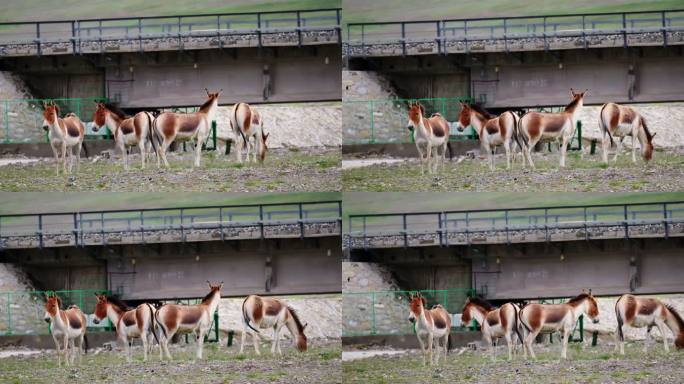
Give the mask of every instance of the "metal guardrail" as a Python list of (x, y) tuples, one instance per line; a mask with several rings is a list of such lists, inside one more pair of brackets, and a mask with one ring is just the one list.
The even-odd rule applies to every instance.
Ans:
[(90, 322), (90, 318), (94, 311), (97, 302), (94, 293), (111, 295), (111, 291), (105, 290), (95, 290), (89, 289), (85, 290), (36, 291), (18, 291), (0, 292), (0, 335), (48, 334), (49, 330), (48, 325), (43, 321), (45, 296), (48, 293), (57, 295), (62, 301), (62, 310), (66, 309), (71, 305), (75, 304), (81, 309), (89, 320), (88, 324), (89, 332), (95, 330), (112, 330), (112, 324), (108, 321), (96, 326)]
[(103, 246), (107, 244), (106, 234), (123, 233), (139, 234), (141, 243), (146, 243), (145, 234), (175, 230), (181, 232), (181, 241), (186, 241), (187, 231), (196, 230), (219, 229), (220, 239), (224, 241), (224, 229), (252, 227), (259, 228), (260, 238), (265, 238), (265, 228), (281, 225), (298, 226), (300, 238), (306, 237), (305, 225), (335, 222), (341, 228), (342, 201), (330, 201), (256, 204), (192, 207), (138, 209), (63, 212), (31, 214), (0, 214), (0, 248), (5, 247), (8, 239), (38, 238), (38, 247), (42, 248), (46, 237), (62, 236), (70, 245), (85, 246), (84, 237), (90, 235), (99, 235)]
[[(408, 291), (404, 290), (390, 291), (342, 292), (344, 319), (342, 336), (408, 335), (414, 333), (414, 327), (407, 321), (409, 310), (409, 294), (420, 292), (427, 302), (425, 307), (430, 308), (439, 303), (451, 314), (460, 313), (464, 305), (467, 296), (475, 296), (475, 290), (468, 288), (456, 289)], [(458, 327), (452, 320), (452, 327), (474, 330), (468, 326)]]
[(82, 54), (84, 43), (98, 43), (101, 53), (105, 51), (103, 43), (120, 40), (129, 41), (137, 41), (140, 52), (145, 51), (144, 40), (155, 39), (175, 39), (178, 43), (177, 49), (183, 49), (183, 39), (190, 37), (214, 37), (218, 39), (217, 48), (222, 48), (221, 38), (227, 36), (256, 35), (259, 48), (264, 44), (263, 37), (270, 34), (285, 33), (296, 33), (298, 46), (304, 45), (303, 33), (334, 30), (338, 37), (338, 43), (341, 43), (341, 8), (256, 12), (224, 13), (116, 18), (83, 19), (69, 20), (25, 22), (8, 22), (0, 23), (0, 56), (8, 54), (2, 51), (2, 47), (25, 45), (35, 46), (35, 54), (39, 56), (43, 54), (43, 47), (47, 44), (66, 44), (62, 53)]
[[(590, 230), (610, 227), (621, 230), (625, 239), (632, 237), (630, 230), (634, 227), (654, 226), (661, 229), (665, 238), (669, 237), (671, 225), (684, 223), (684, 201), (672, 201), (668, 202), (611, 204), (499, 209), (468, 210), (398, 213), (358, 214), (348, 216), (348, 233), (352, 247), (367, 248), (369, 239), (377, 237), (403, 237), (403, 247), (409, 247), (409, 236), (428, 234), (437, 236), (439, 246), (450, 246), (449, 236), (454, 234), (465, 235), (465, 244), (471, 244), (475, 235), (487, 233), (504, 235), (507, 243), (511, 243), (511, 236), (520, 232), (535, 232), (544, 234), (546, 241), (551, 241), (550, 231), (559, 230), (583, 230), (583, 239), (588, 241), (591, 237)], [(355, 245), (354, 240), (360, 240), (362, 246)]]
[(543, 39), (545, 49), (549, 49), (548, 38), (581, 38), (583, 47), (588, 48), (588, 38), (595, 36), (617, 35), (622, 37), (624, 47), (629, 46), (629, 34), (652, 33), (662, 35), (662, 46), (668, 46), (668, 33), (684, 32), (684, 9), (673, 10), (575, 14), (505, 17), (389, 22), (351, 23), (347, 24), (346, 45), (348, 54), (351, 47), (361, 47), (364, 53), (367, 46), (377, 44), (400, 44), (403, 56), (407, 54), (407, 44), (428, 42), (438, 44), (438, 54), (447, 54), (447, 43), (458, 42), (465, 44), (465, 52), (469, 51), (468, 43), (487, 40), (504, 41), (505, 51), (509, 51), (509, 43), (522, 39), (539, 38)]
[(54, 99), (6, 99), (0, 100), (0, 111), (2, 131), (0, 142), (5, 143), (27, 143), (46, 142), (47, 134), (41, 127), (43, 120), (43, 102), (54, 101), (60, 108), (60, 118), (73, 111), (84, 123), (86, 127), (86, 134), (88, 139), (112, 137), (107, 128), (93, 133), (91, 124), (92, 116), (96, 109), (96, 102), (108, 102), (108, 98), (58, 98)]

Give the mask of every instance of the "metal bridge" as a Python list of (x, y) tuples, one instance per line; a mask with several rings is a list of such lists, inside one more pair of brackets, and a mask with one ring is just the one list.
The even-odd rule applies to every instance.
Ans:
[(621, 239), (684, 236), (684, 200), (658, 203), (612, 204), (499, 209), (363, 214), (349, 215), (348, 230), (345, 236), (345, 246), (351, 249), (390, 248), (484, 244), (500, 244), (607, 239)]
[(263, 239), (272, 238), (299, 238), (339, 236), (341, 232), (341, 200), (313, 202), (279, 203), (193, 207), (83, 211), (27, 214), (0, 214), (0, 245), (1, 249), (57, 247), (80, 247), (94, 245), (133, 244)]
[(340, 22), (340, 8), (324, 9), (237, 13), (224, 13), (124, 18), (109, 18), (24, 22), (10, 22), (0, 23), (0, 56), (22, 56), (99, 54), (117, 52), (148, 52), (152, 51), (210, 49), (279, 46), (299, 46), (341, 43)]
[(684, 9), (673, 10), (530, 16), (460, 19), (447, 19), (420, 21), (354, 23), (347, 24), (346, 41), (343, 48), (346, 57), (427, 55), (434, 54), (443, 55), (455, 53), (538, 51), (597, 48), (684, 45)]

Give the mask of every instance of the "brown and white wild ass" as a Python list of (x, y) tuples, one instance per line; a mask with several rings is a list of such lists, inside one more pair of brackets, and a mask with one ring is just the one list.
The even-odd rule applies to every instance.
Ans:
[[(411, 132), (421, 161), (421, 174), (424, 174), (424, 164), (427, 163), (429, 173), (435, 172), (441, 163), (444, 164), (444, 160), (447, 147), (451, 156), (451, 147), (449, 141), (449, 123), (439, 113), (435, 113), (429, 118), (424, 118), (424, 108), (418, 101), (414, 104), (409, 104), (407, 129)], [(432, 151), (434, 147), (435, 155), (434, 170), (433, 168)], [(422, 145), (425, 147), (425, 157), (423, 157)]]
[(151, 130), (154, 117), (150, 112), (140, 112), (132, 117), (127, 116), (119, 108), (112, 104), (106, 103), (96, 102), (97, 106), (93, 116), (93, 131), (97, 132), (106, 125), (112, 133), (116, 146), (122, 154), (124, 169), (128, 170), (127, 148), (133, 146), (138, 145), (141, 156), (142, 169), (145, 168), (146, 155), (150, 149), (150, 146), (154, 144), (151, 139)]
[(42, 128), (48, 132), (48, 138), (54, 154), (57, 173), (59, 173), (60, 154), (61, 152), (61, 161), (64, 173), (67, 173), (66, 162), (67, 149), (70, 158), (69, 167), (69, 172), (71, 172), (73, 165), (73, 148), (76, 147), (76, 166), (78, 171), (80, 164), (80, 152), (83, 145), (83, 141), (85, 133), (85, 127), (81, 120), (74, 114), (70, 113), (63, 119), (59, 117), (60, 113), (59, 107), (53, 101), (48, 103), (44, 103), (44, 107)]
[(166, 304), (157, 309), (154, 315), (155, 320), (162, 332), (163, 337), (160, 337), (160, 359), (163, 359), (164, 352), (168, 359), (172, 359), (171, 355), (168, 349), (168, 343), (175, 334), (195, 333), (197, 337), (198, 349), (197, 347), (196, 357), (201, 360), (203, 347), (204, 337), (211, 327), (213, 320), (213, 316), (219, 304), (221, 296), (221, 290), (223, 282), (217, 285), (213, 285), (208, 280), (207, 282), (211, 291), (202, 299), (201, 304), (191, 305)]
[(618, 324), (617, 329), (619, 336), (620, 353), (624, 355), (624, 331), (626, 326), (639, 327), (647, 326), (646, 340), (644, 346), (644, 352), (646, 352), (648, 339), (650, 339), (650, 331), (653, 326), (657, 326), (663, 339), (665, 352), (669, 351), (668, 340), (666, 333), (666, 327), (672, 331), (675, 339), (674, 343), (677, 349), (684, 349), (684, 321), (679, 313), (670, 305), (664, 303), (659, 300), (651, 298), (640, 298), (629, 294), (625, 294), (618, 299), (615, 306), (616, 316)]
[(536, 356), (532, 348), (532, 344), (539, 333), (549, 333), (558, 331), (562, 331), (562, 340), (561, 358), (567, 358), (567, 346), (570, 334), (575, 327), (576, 323), (581, 315), (585, 314), (595, 323), (599, 322), (599, 312), (596, 300), (590, 290), (570, 299), (567, 303), (559, 304), (529, 304), (520, 309), (519, 316), (519, 320), (528, 333), (525, 338), (524, 348), (526, 347), (532, 358), (536, 360)]
[(143, 360), (147, 361), (148, 353), (151, 349), (150, 331), (156, 340), (157, 338), (154, 328), (155, 324), (154, 319), (155, 308), (150, 304), (144, 303), (132, 309), (114, 297), (110, 296), (95, 294), (97, 298), (93, 321), (96, 324), (107, 318), (111, 321), (115, 328), (117, 337), (121, 341), (128, 362), (132, 361), (131, 350), (132, 339), (136, 338), (140, 338), (142, 342), (144, 355)]
[[(426, 363), (426, 354), (429, 359), (430, 366), (433, 364), (433, 340), (437, 351), (434, 363), (439, 363), (440, 347), (440, 340), (442, 340), (442, 345), (444, 353), (444, 360), (446, 363), (446, 358), (448, 346), (448, 342), (451, 326), (451, 315), (440, 305), (436, 305), (430, 310), (425, 308), (426, 301), (419, 292), (415, 295), (411, 295), (409, 307), (410, 311), (408, 320), (415, 326), (415, 330), (422, 352), (424, 366)], [(424, 334), (427, 339), (427, 350), (421, 337), (422, 337)]]
[(607, 103), (602, 106), (599, 117), (599, 126), (602, 136), (602, 157), (604, 162), (608, 164), (608, 152), (609, 146), (613, 144), (613, 138), (619, 138), (613, 161), (616, 162), (622, 146), (622, 142), (626, 136), (631, 136), (632, 140), (632, 160), (636, 164), (636, 154), (635, 137), (640, 142), (642, 158), (646, 161), (651, 160), (653, 152), (653, 145), (652, 143), (655, 133), (651, 134), (643, 117), (631, 107), (619, 105), (614, 103)]
[(459, 103), (462, 107), (457, 124), (457, 131), (463, 131), (467, 126), (472, 125), (478, 133), (481, 146), (488, 156), (491, 170), (494, 170), (494, 151), (497, 146), (503, 146), (505, 150), (507, 169), (510, 169), (511, 161), (511, 139), (518, 139), (516, 132), (519, 118), (513, 111), (506, 111), (497, 117), (493, 116), (481, 107), (464, 103)]
[(153, 140), (158, 140), (159, 143), (157, 153), (157, 165), (160, 166), (160, 157), (163, 161), (165, 166), (170, 167), (166, 157), (166, 152), (173, 141), (183, 141), (196, 140), (194, 167), (199, 167), (202, 147), (211, 129), (211, 123), (215, 118), (216, 111), (218, 104), (218, 98), (222, 91), (211, 93), (205, 88), (208, 97), (204, 104), (200, 107), (198, 112), (190, 113), (163, 112), (153, 121)]
[[(302, 324), (296, 311), (290, 306), (281, 300), (273, 298), (267, 298), (254, 295), (250, 295), (243, 302), (242, 308), (243, 320), (243, 331), (241, 337), (240, 353), (242, 354), (246, 338), (246, 334), (251, 331), (248, 328), (259, 334), (259, 329), (273, 328), (273, 339), (271, 347), (271, 352), (273, 355), (277, 352), (282, 355), (280, 347), (280, 332), (283, 326), (287, 327), (296, 343), (297, 349), (302, 352), (307, 351), (307, 338), (304, 332), (307, 324)], [(260, 354), (259, 347), (259, 337), (253, 334), (252, 338), (255, 350), (258, 356)]]
[[(528, 112), (521, 117), (518, 124), (518, 133), (524, 147), (523, 153), (525, 158), (529, 161), (531, 167), (534, 168), (534, 164), (531, 157), (531, 151), (538, 142), (552, 141), (561, 140), (561, 146), (560, 167), (565, 167), (567, 147), (574, 134), (577, 119), (577, 115), (583, 106), (583, 99), (588, 90), (577, 94), (571, 87), (570, 92), (572, 100), (565, 108), (563, 112), (555, 113)], [(523, 159), (523, 168), (525, 164), (525, 159)]]
[[(513, 334), (516, 333), (522, 345), (524, 341), (522, 327), (519, 323), (518, 318), (519, 307), (513, 303), (506, 303), (499, 308), (495, 308), (488, 302), (482, 299), (476, 297), (472, 298), (468, 297), (464, 306), (461, 319), (462, 325), (468, 325), (473, 319), (480, 325), (482, 334), (485, 341), (490, 346), (492, 361), (496, 358), (495, 354), (494, 339), (503, 337), (506, 340), (508, 348), (508, 359), (512, 361), (513, 353)], [(523, 348), (526, 357), (526, 351), (524, 347)]]
[[(71, 347), (72, 352), (77, 352), (80, 364), (82, 359), (81, 348), (85, 347), (87, 353), (87, 341), (85, 337), (87, 323), (86, 318), (82, 311), (75, 305), (70, 306), (67, 310), (61, 310), (61, 300), (55, 295), (46, 295), (46, 299), (44, 320), (49, 323), (49, 329), (56, 346), (58, 357), (58, 365), (61, 366), (61, 355), (64, 354), (64, 359), (67, 366), (74, 362), (74, 356), (72, 353), (70, 358), (69, 348)], [(76, 349), (75, 342), (78, 338), (78, 349)], [(64, 346), (60, 351), (60, 344)]]
[[(263, 162), (267, 152), (267, 139), (269, 134), (264, 132), (263, 127), (263, 121), (259, 112), (253, 107), (245, 103), (236, 103), (232, 109), (230, 117), (230, 126), (234, 132), (236, 147), (237, 162), (243, 163), (242, 154), (242, 148), (247, 148), (246, 160), (249, 161), (250, 149), (254, 149), (253, 156), (253, 161), (256, 162), (257, 154), (259, 158), (259, 162)], [(254, 136), (254, 145), (252, 148), (251, 139)], [(242, 145), (240, 145), (240, 136), (242, 139)]]

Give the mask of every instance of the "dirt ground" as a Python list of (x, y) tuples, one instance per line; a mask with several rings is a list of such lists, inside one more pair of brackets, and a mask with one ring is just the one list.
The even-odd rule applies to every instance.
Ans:
[(176, 383), (341, 383), (341, 350), (339, 342), (313, 342), (306, 353), (297, 352), (286, 340), (282, 344), (283, 357), (271, 357), (268, 343), (261, 346), (262, 356), (256, 356), (252, 347), (242, 355), (238, 354), (238, 346), (216, 348), (217, 344), (205, 344), (204, 360), (194, 361), (195, 345), (175, 345), (170, 347), (174, 360), (159, 362), (158, 349), (153, 350), (152, 358), (146, 362), (142, 362), (142, 352), (140, 347), (134, 347), (134, 361), (128, 364), (120, 351), (92, 350), (83, 358), (83, 362), (69, 367), (57, 367), (57, 357), (53, 349), (36, 354), (14, 356), (0, 359), (0, 383), (7, 383)]
[(156, 167), (156, 158), (142, 171), (139, 154), (129, 156), (129, 170), (125, 171), (119, 157), (113, 158), (96, 157), (82, 160), (80, 171), (67, 175), (55, 173), (54, 159), (42, 159), (36, 162), (14, 163), (0, 167), (0, 191), (150, 191), (202, 191), (231, 192), (322, 191), (340, 191), (341, 157), (339, 148), (308, 147), (304, 148), (284, 148), (270, 150), (264, 164), (247, 163), (243, 164), (237, 163), (234, 156), (217, 156), (214, 152), (202, 154), (200, 169), (192, 169), (193, 158), (191, 153), (172, 153), (167, 156), (171, 165), (170, 169)]
[[(674, 191), (684, 190), (684, 153), (680, 150), (656, 151), (652, 161), (646, 164), (639, 158), (636, 164), (631, 163), (631, 154), (624, 153), (619, 157), (618, 163), (603, 164), (600, 155), (585, 155), (582, 160), (579, 153), (569, 153), (566, 160), (567, 168), (559, 169), (559, 153), (533, 153), (536, 170), (521, 168), (520, 156), (510, 171), (505, 169), (505, 156), (499, 154), (495, 158), (496, 169), (491, 172), (485, 159), (461, 157), (446, 162), (445, 167), (436, 174), (421, 174), (418, 159), (407, 159), (401, 162), (377, 161), (382, 159), (345, 156), (343, 160), (342, 182), (344, 191), (484, 191), (517, 192), (534, 191), (617, 192)], [(373, 165), (358, 167), (348, 167), (347, 162), (363, 159)]]
[(537, 361), (525, 360), (519, 352), (512, 361), (508, 362), (504, 346), (497, 348), (497, 360), (492, 362), (488, 351), (483, 350), (475, 351), (468, 350), (462, 353), (450, 351), (445, 364), (442, 359), (439, 365), (424, 367), (419, 350), (410, 350), (403, 354), (383, 355), (367, 358), (342, 361), (344, 383), (562, 383), (681, 383), (684, 376), (684, 352), (671, 350), (666, 354), (661, 344), (651, 345), (647, 353), (643, 352), (641, 343), (628, 344), (625, 349), (626, 355), (621, 357), (613, 351), (613, 345), (605, 344), (594, 347), (571, 343), (568, 348), (568, 361), (560, 361), (560, 343), (534, 346), (538, 358)]

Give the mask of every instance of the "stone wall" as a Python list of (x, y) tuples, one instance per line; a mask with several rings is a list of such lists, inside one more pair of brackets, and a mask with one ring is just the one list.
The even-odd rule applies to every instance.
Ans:
[[(340, 123), (343, 108), (339, 102), (322, 103), (282, 104), (260, 105), (255, 106), (262, 116), (265, 132), (269, 134), (267, 143), (269, 148), (323, 146), (340, 146), (342, 142), (342, 133)], [(229, 122), (232, 106), (218, 107), (216, 118), (217, 122), (217, 136), (222, 139), (233, 139), (233, 134), (229, 127)]]
[(34, 288), (25, 272), (18, 267), (12, 264), (0, 263), (0, 335), (9, 333), (18, 334), (38, 334), (47, 332), (47, 328), (43, 319), (44, 313), (44, 301), (39, 296), (24, 294), (8, 294), (8, 292), (18, 292), (33, 291)]
[[(298, 314), (302, 322), (307, 324), (305, 333), (309, 339), (339, 339), (341, 335), (342, 299), (340, 295), (313, 295), (305, 296), (279, 297), (288, 303)], [(238, 335), (243, 331), (242, 312), (241, 308), (244, 298), (227, 298), (220, 301), (219, 308), (220, 330), (224, 333), (234, 330)], [(273, 334), (268, 330), (263, 330), (260, 335), (268, 340)], [(283, 330), (283, 335), (288, 338), (292, 337), (287, 330)]]
[[(19, 99), (29, 99), (33, 98), (25, 82), (18, 76), (10, 72), (6, 72), (0, 71), (0, 141), (10, 139), (14, 141), (25, 142), (40, 140), (44, 139), (44, 132), (38, 128), (42, 122), (42, 113), (40, 105), (34, 104), (7, 102), (4, 100)], [(10, 129), (8, 136), (6, 128)]]

